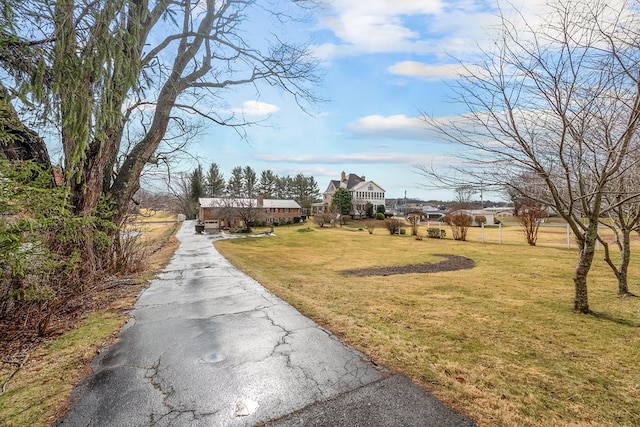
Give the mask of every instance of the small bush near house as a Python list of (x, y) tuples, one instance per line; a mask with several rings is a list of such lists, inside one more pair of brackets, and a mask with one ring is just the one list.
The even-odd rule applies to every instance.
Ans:
[(326, 225), (327, 225), (331, 224), (334, 218), (335, 217), (331, 214), (327, 213), (323, 213), (319, 214), (315, 214), (313, 217), (313, 222), (317, 225), (322, 228)]
[(485, 216), (483, 215), (477, 215), (474, 219), (477, 225), (480, 226), (487, 223), (487, 220)]
[(376, 213), (376, 219), (379, 220), (384, 220), (385, 218), (385, 214), (380, 212)]
[(445, 237), (446, 235), (446, 231), (442, 229), (434, 228), (428, 228), (427, 231), (427, 237), (432, 238), (437, 238), (441, 239)]

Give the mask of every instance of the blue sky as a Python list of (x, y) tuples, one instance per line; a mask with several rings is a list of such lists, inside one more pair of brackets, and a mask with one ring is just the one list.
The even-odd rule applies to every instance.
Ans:
[[(313, 40), (315, 53), (322, 62), (323, 84), (316, 92), (328, 101), (311, 107), (312, 116), (306, 114), (290, 99), (271, 89), (261, 90), (258, 98), (255, 91), (240, 91), (225, 100), (229, 108), (243, 113), (250, 119), (269, 119), (262, 125), (248, 129), (248, 141), (242, 140), (234, 131), (212, 126), (192, 146), (204, 167), (213, 162), (217, 163), (226, 178), (234, 166), (250, 166), (258, 172), (269, 169), (280, 175), (313, 175), (323, 192), (331, 179), (338, 179), (342, 171), (366, 176), (384, 188), (388, 198), (404, 197), (415, 198), (453, 200), (453, 191), (428, 188), (433, 185), (416, 171), (416, 164), (443, 166), (455, 160), (455, 153), (459, 148), (445, 144), (426, 131), (418, 117), (423, 111), (437, 118), (464, 113), (462, 106), (453, 102), (450, 84), (457, 73), (454, 59), (471, 60), (479, 47), (492, 40), (487, 32), (497, 21), (495, 2), (479, 0), (336, 0), (315, 11), (309, 24), (292, 30), (291, 34)], [(530, 0), (528, 6), (538, 3)]]

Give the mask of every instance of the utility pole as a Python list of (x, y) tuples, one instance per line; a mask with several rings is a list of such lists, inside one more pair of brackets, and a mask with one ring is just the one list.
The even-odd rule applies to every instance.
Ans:
[(404, 194), (404, 205), (403, 214), (406, 215), (407, 213), (407, 195), (406, 197), (407, 192), (405, 189)]

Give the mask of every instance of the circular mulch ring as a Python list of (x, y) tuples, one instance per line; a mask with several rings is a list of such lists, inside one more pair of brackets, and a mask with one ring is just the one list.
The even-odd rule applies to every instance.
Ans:
[(431, 273), (451, 271), (466, 269), (470, 269), (475, 266), (475, 262), (471, 259), (463, 256), (440, 254), (433, 254), (436, 256), (446, 258), (438, 262), (399, 266), (377, 267), (343, 270), (342, 274), (350, 276), (371, 276), (375, 275), (384, 276), (399, 274), (420, 273)]

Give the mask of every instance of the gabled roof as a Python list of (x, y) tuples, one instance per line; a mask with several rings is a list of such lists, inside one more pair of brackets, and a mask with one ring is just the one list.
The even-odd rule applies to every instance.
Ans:
[(267, 208), (302, 208), (297, 202), (293, 200), (273, 199), (264, 199), (262, 207)]
[(331, 180), (329, 183), (329, 184), (326, 191), (324, 192), (332, 192), (338, 189), (340, 185), (340, 181), (338, 180)]
[(374, 185), (384, 192), (385, 190), (379, 185), (372, 181), (366, 181), (365, 178), (352, 173), (351, 172), (348, 176), (343, 172), (344, 179), (340, 180), (331, 180), (324, 194), (336, 192), (335, 191), (340, 188), (344, 188), (349, 191), (353, 191), (365, 184), (370, 183)]
[(356, 185), (351, 189), (358, 190), (362, 188), (371, 184), (378, 188), (383, 192), (385, 191), (383, 188), (373, 181), (362, 181)]
[(282, 208), (302, 208), (295, 200), (271, 199), (262, 199), (262, 206), (259, 206), (258, 199), (240, 198), (198, 198), (200, 207), (243, 207)]
[(346, 185), (347, 190), (352, 190), (355, 186), (364, 181), (361, 177), (352, 173), (350, 173), (347, 179), (347, 187)]

